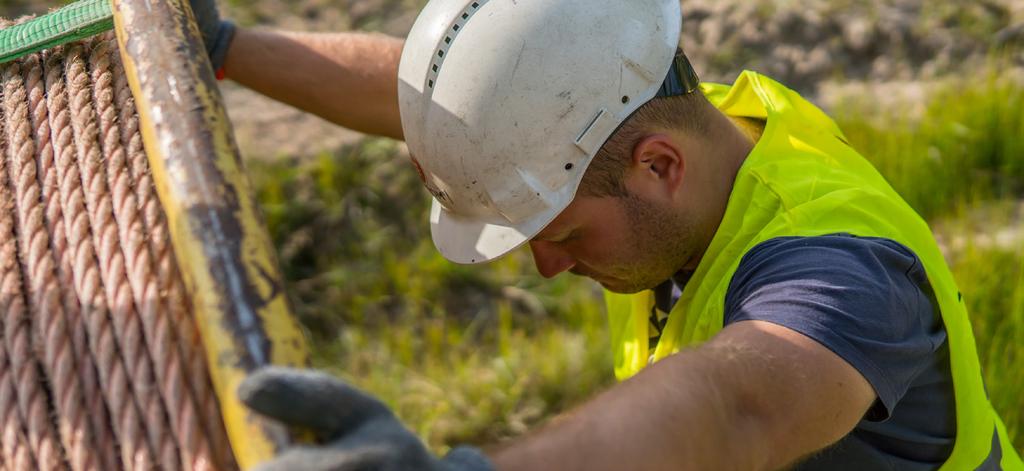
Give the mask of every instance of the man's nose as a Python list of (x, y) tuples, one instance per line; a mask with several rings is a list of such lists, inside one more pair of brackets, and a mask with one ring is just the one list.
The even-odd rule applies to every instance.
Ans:
[(530, 247), (538, 272), (546, 278), (551, 278), (574, 267), (576, 263), (575, 259), (566, 251), (555, 244), (551, 242), (541, 241), (530, 241)]

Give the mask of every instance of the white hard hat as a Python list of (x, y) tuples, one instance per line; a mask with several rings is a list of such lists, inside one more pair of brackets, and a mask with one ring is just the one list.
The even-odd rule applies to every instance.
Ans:
[(457, 263), (481, 263), (501, 256), (530, 240), (569, 205), (592, 158), (621, 123), (640, 106), (656, 96), (665, 81), (677, 49), (681, 25), (680, 0), (431, 0), (421, 13), (406, 40), (399, 67), (399, 100), (404, 134), (412, 156), (434, 200), (430, 218), (433, 242), (446, 258)]

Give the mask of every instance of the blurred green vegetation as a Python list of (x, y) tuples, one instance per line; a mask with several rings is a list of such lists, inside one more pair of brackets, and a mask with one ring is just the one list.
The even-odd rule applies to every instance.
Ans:
[(991, 200), (1018, 197), (1024, 192), (1024, 89), (1012, 80), (1000, 79), (998, 72), (986, 76), (952, 82), (933, 92), (927, 102), (886, 107), (875, 104), (870, 97), (841, 104), (836, 113), (838, 123), (853, 145), (874, 163), (901, 195), (928, 220), (951, 211)]
[(973, 325), (988, 392), (995, 407), (1000, 413), (1018, 450), (1024, 450), (1024, 368), (1024, 289), (1024, 258), (1019, 243), (1016, 250), (970, 247), (953, 259), (953, 270), (966, 301)]
[(250, 170), (287, 278), (292, 302), (312, 341), (316, 366), (332, 370), (382, 397), (436, 448), (449, 443), (489, 443), (518, 434), (547, 417), (585, 399), (612, 381), (611, 360), (598, 289), (586, 279), (563, 277), (547, 282), (536, 275), (529, 254), (521, 250), (492, 265), (469, 267), (450, 264), (438, 255), (431, 242), (427, 217), (430, 201), (400, 145), (386, 139), (369, 139), (341, 151), (311, 159), (250, 161)]
[[(528, 253), (522, 251), (489, 266), (467, 267), (446, 263), (431, 246), (427, 221), (429, 203), (400, 143), (382, 139), (368, 139), (340, 151), (311, 159), (255, 160), (249, 165), (289, 282), (290, 297), (313, 342), (316, 366), (329, 369), (382, 397), (438, 450), (455, 443), (489, 443), (519, 434), (613, 383), (603, 309), (597, 287), (587, 280), (566, 276), (546, 281), (536, 275)], [(907, 200), (931, 221), (943, 221), (944, 240), (958, 235), (968, 239), (948, 255), (972, 315), (989, 392), (1020, 447), (1024, 448), (1024, 304), (1024, 240), (1003, 248), (971, 241), (969, 235), (1021, 223), (1006, 211), (969, 223), (967, 215), (979, 207), (1010, 207), (1024, 192), (1024, 87), (992, 74), (963, 86), (962, 82), (939, 88), (917, 107), (877, 105), (866, 99), (842, 105), (833, 112), (852, 144), (872, 160)]]

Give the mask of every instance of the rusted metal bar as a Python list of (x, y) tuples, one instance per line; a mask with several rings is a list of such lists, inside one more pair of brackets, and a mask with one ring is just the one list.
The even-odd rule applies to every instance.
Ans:
[(177, 260), (183, 272), (203, 338), (211, 373), (235, 456), (243, 469), (249, 469), (272, 456), (289, 441), (286, 431), (255, 416), (237, 400), (236, 388), (248, 373), (267, 364), (304, 366), (309, 362), (304, 339), (283, 295), (282, 278), (238, 151), (216, 82), (187, 0), (112, 0), (117, 34), (126, 71), (138, 106), (143, 136), (159, 197), (168, 217)]

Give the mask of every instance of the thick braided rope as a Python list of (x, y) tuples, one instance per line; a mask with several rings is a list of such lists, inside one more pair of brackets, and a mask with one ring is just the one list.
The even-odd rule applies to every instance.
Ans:
[[(15, 241), (13, 237), (15, 232), (12, 214), (14, 210), (13, 197), (5, 182), (0, 181), (0, 313), (6, 326), (18, 317), (23, 317), (26, 310)], [(22, 418), (18, 406), (14, 381), (11, 377), (14, 371), (7, 371), (10, 366), (7, 362), (7, 349), (4, 347), (3, 362), (0, 366), (5, 370), (0, 387), (0, 421), (3, 428), (1, 436), (4, 464), (3, 469), (11, 469), (17, 465), (30, 467), (36, 465), (34, 451), (29, 449), (29, 440), (24, 436), (29, 427)], [(4, 171), (6, 166), (0, 158), (0, 171)], [(18, 444), (11, 441), (18, 440)]]
[(157, 278), (160, 284), (159, 290), (162, 300), (168, 308), (168, 313), (177, 338), (176, 344), (183, 360), (182, 366), (187, 378), (191, 378), (188, 384), (199, 405), (199, 410), (215, 461), (219, 467), (229, 469), (237, 467), (227, 437), (216, 396), (210, 378), (197, 326), (190, 315), (183, 283), (175, 262), (166, 219), (157, 197), (140, 133), (138, 116), (127, 78), (120, 60), (113, 62), (115, 104), (118, 109), (122, 144), (126, 152), (132, 179), (135, 183), (135, 194), (142, 212), (142, 220), (149, 248), (157, 267)]
[(205, 356), (171, 246), (166, 218), (158, 201), (143, 147), (134, 103), (112, 35), (107, 34), (0, 66), (0, 260), (0, 470), (55, 469), (115, 470), (236, 469), (206, 365)]
[(30, 309), (36, 312), (32, 317), (32, 327), (36, 343), (35, 350), (42, 358), (43, 370), (51, 387), (51, 396), (58, 413), (58, 428), (72, 468), (76, 470), (100, 469), (95, 454), (96, 442), (83, 400), (84, 395), (68, 329), (61, 291), (50, 246), (49, 236), (43, 220), (44, 206), (38, 181), (35, 161), (36, 149), (28, 113), (27, 96), (20, 62), (12, 62), (2, 66), (3, 94), (3, 105), (5, 120), (5, 157), (7, 161), (7, 178), (14, 190), (16, 206), (15, 218), (19, 233), (20, 249)]
[[(64, 467), (64, 460), (55, 429), (49, 418), (49, 396), (39, 375), (39, 365), (32, 349), (31, 320), (22, 295), (21, 267), (17, 257), (17, 237), (2, 243), (0, 254), (0, 266), (2, 270), (0, 285), (0, 312), (4, 317), (3, 345), (6, 351), (17, 393), (18, 410), (25, 422), (28, 445), (34, 456), (35, 463), (42, 469), (59, 469)], [(7, 186), (7, 159), (0, 156), (0, 179), (3, 196), (0, 208), (0, 235), (6, 238), (10, 234), (15, 234), (16, 227), (14, 219), (16, 208), (13, 191)], [(4, 21), (3, 28), (11, 23)]]
[[(0, 414), (0, 448), (4, 462), (3, 469), (32, 469), (37, 466), (33, 450), (30, 450), (30, 442), (26, 436), (29, 426), (19, 408), (19, 389), (16, 382), (17, 370), (10, 364), (6, 348), (0, 348)], [(14, 210), (13, 199), (5, 183), (0, 182), (0, 325), (4, 326), (4, 332), (8, 331), (7, 326), (17, 319), (17, 315), (24, 316), (25, 308), (21, 290), (20, 268), (17, 261), (17, 249), (14, 237), (14, 224), (11, 216)], [(0, 158), (0, 171), (5, 171), (5, 165)]]
[(43, 76), (42, 62), (37, 54), (24, 58), (25, 86), (28, 96), (29, 115), (37, 155), (36, 160), (42, 200), (45, 208), (45, 221), (50, 238), (50, 246), (57, 264), (56, 270), (63, 297), (62, 301), (71, 338), (70, 347), (77, 362), (77, 370), (82, 386), (83, 398), (95, 440), (94, 451), (97, 455), (101, 469), (115, 469), (117, 465), (116, 447), (108, 412), (99, 389), (94, 357), (89, 350), (86, 327), (74, 288), (71, 254), (67, 247), (67, 240), (58, 190), (57, 175), (53, 163), (53, 152)]
[(114, 214), (118, 227), (130, 282), (141, 318), (160, 393), (168, 407), (170, 422), (180, 447), (182, 463), (189, 469), (206, 470), (212, 466), (209, 444), (198, 416), (195, 399), (184, 375), (180, 352), (176, 346), (178, 339), (171, 322), (167, 306), (161, 301), (158, 291), (157, 272), (144, 236), (142, 219), (126, 161), (126, 153), (121, 141), (117, 112), (114, 106), (114, 92), (111, 58), (118, 45), (112, 35), (104, 35), (97, 38), (90, 55), (91, 73), (94, 85), (94, 102), (98, 116), (101, 148), (106, 157), (106, 164), (108, 187), (112, 190)]
[(63, 73), (65, 60), (64, 48), (55, 48), (45, 54), (45, 75), (47, 103), (50, 119), (54, 164), (56, 170), (69, 250), (72, 254), (74, 283), (86, 324), (89, 347), (95, 360), (104, 396), (111, 415), (111, 422), (120, 447), (122, 464), (127, 469), (152, 469), (155, 465), (154, 453), (146, 438), (141, 413), (131, 393), (130, 381), (122, 354), (117, 344), (104, 290), (96, 250), (93, 244), (90, 224), (86, 209), (84, 192), (77, 164), (66, 86)]
[[(27, 427), (17, 408), (16, 388), (5, 348), (0, 348), (0, 454), (3, 458), (3, 464), (0, 469), (33, 469), (37, 467), (34, 459), (28, 447), (28, 440), (25, 434)], [(4, 301), (0, 300), (0, 309), (4, 306)]]
[[(18, 412), (25, 422), (27, 437), (36, 465), (60, 468), (65, 467), (55, 429), (49, 419), (49, 394), (39, 374), (40, 367), (33, 354), (32, 344), (31, 319), (23, 300), (18, 298), (12, 298), (0, 303), (0, 312), (4, 316), (3, 329), (3, 346), (6, 350), (11, 377), (15, 388)], [(6, 178), (0, 178), (3, 182), (4, 202), (0, 210), (3, 214), (3, 228), (0, 234), (10, 234), (14, 228), (13, 214), (15, 208), (12, 191), (6, 187)], [(20, 284), (20, 274), (15, 282), (7, 272), (7, 276), (3, 287), (8, 294), (7, 288), (15, 287), (14, 283)], [(0, 152), (0, 176), (6, 175), (6, 161)], [(18, 267), (16, 259), (5, 258), (3, 263), (11, 263), (4, 268)], [(16, 249), (15, 241), (11, 240), (3, 246)], [(6, 27), (12, 24), (4, 19), (0, 27)], [(17, 462), (10, 462), (9, 466), (17, 466)], [(8, 301), (13, 304), (7, 306)]]
[(152, 467), (152, 452), (141, 436), (142, 422), (136, 406), (128, 393), (128, 378), (115, 339), (100, 276), (100, 272), (84, 201), (84, 195), (75, 155), (66, 88), (63, 76), (64, 53), (60, 48), (45, 55), (45, 81), (47, 104), (51, 127), (52, 164), (45, 161), (47, 155), (41, 154), (42, 166), (52, 166), (57, 176), (59, 194), (72, 267), (73, 282), (85, 322), (89, 347), (96, 364), (102, 387), (112, 417), (112, 424), (122, 449), (122, 462), (127, 468)]
[(114, 202), (107, 182), (91, 90), (92, 85), (87, 69), (84, 47), (76, 44), (68, 48), (65, 65), (73, 129), (78, 156), (78, 165), (85, 191), (86, 206), (99, 256), (99, 263), (119, 345), (125, 358), (131, 380), (129, 383), (146, 420), (146, 432), (160, 464), (166, 469), (178, 469), (180, 465), (176, 444), (168, 422), (168, 412), (159, 394), (150, 393), (158, 390), (137, 309), (135, 305), (114, 213)]

